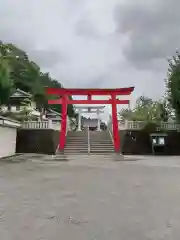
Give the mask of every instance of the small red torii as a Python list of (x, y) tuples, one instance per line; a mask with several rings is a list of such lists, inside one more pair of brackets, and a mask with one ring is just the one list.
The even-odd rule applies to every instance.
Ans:
[[(112, 108), (112, 118), (114, 146), (115, 153), (120, 151), (120, 138), (118, 130), (117, 108), (117, 104), (129, 104), (129, 100), (121, 100), (117, 99), (117, 96), (120, 95), (128, 96), (129, 95), (133, 92), (134, 88), (135, 87), (129, 87), (129, 88), (107, 89), (79, 89), (49, 88), (48, 87), (46, 91), (48, 95), (55, 95), (60, 97), (60, 99), (54, 100), (48, 100), (48, 104), (62, 104), (62, 108), (61, 127), (60, 137), (59, 150), (63, 151), (65, 146), (66, 140), (67, 118), (67, 108), (68, 104), (111, 104)], [(108, 100), (93, 100), (92, 98), (93, 94), (95, 96), (105, 96), (109, 95), (112, 97)], [(74, 96), (72, 95), (87, 96), (87, 100), (75, 100), (69, 99), (69, 96)]]

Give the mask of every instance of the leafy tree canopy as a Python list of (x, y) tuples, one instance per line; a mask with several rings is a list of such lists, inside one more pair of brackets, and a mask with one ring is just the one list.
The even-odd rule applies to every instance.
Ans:
[(13, 83), (10, 75), (10, 71), (7, 59), (0, 55), (0, 105), (6, 104), (13, 91)]
[(168, 112), (166, 104), (164, 100), (160, 101), (154, 101), (150, 98), (143, 96), (142, 96), (137, 99), (136, 104), (134, 109), (124, 109), (119, 113), (122, 118), (123, 116), (123, 119), (134, 121), (167, 121), (168, 119)]
[[(6, 44), (1, 41), (0, 42), (0, 93), (2, 97), (0, 98), (1, 104), (6, 103), (13, 88), (12, 87), (21, 89), (22, 90), (28, 92), (32, 94), (39, 110), (46, 109), (49, 107), (56, 111), (61, 112), (61, 105), (56, 105), (48, 106), (47, 102), (49, 98), (54, 99), (57, 97), (51, 96), (47, 96), (45, 92), (45, 87), (51, 87), (62, 88), (63, 86), (56, 80), (50, 77), (49, 73), (43, 73), (38, 65), (34, 62), (29, 59), (27, 53), (12, 44)], [(70, 117), (75, 115), (75, 113), (73, 105), (68, 105), (68, 114)], [(5, 91), (4, 89), (9, 89)], [(4, 93), (4, 95), (1, 94)]]
[(169, 109), (170, 108), (175, 111), (175, 116), (178, 121), (180, 120), (180, 53), (176, 51), (176, 55), (172, 57), (173, 58), (168, 61), (169, 63), (168, 74), (166, 82), (167, 92), (167, 101), (169, 105)]

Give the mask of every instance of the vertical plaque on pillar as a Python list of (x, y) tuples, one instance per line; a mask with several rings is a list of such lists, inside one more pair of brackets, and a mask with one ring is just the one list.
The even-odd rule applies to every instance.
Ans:
[(101, 130), (100, 125), (101, 122), (100, 117), (100, 109), (98, 107), (97, 111), (97, 115), (98, 123), (98, 129), (96, 130), (100, 131)]
[(81, 131), (81, 123), (82, 125), (81, 121), (82, 119), (81, 110), (79, 110), (78, 123), (78, 131)]

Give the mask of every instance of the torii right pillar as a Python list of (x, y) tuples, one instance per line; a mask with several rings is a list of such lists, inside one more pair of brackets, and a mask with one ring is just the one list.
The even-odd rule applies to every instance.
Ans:
[(117, 110), (116, 95), (114, 94), (111, 95), (112, 101), (112, 123), (113, 131), (114, 145), (114, 149), (116, 153), (120, 152), (120, 139), (118, 125)]

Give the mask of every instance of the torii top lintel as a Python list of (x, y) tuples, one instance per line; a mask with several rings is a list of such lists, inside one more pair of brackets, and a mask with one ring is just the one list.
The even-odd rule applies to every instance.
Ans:
[(52, 95), (60, 95), (58, 96), (67, 95), (81, 95), (79, 96), (86, 95), (105, 95), (129, 95), (133, 92), (134, 88), (135, 87), (129, 87), (127, 88), (108, 89), (94, 89), (96, 88), (90, 89), (80, 89), (82, 88), (76, 89), (56, 88), (47, 88), (46, 93)]

